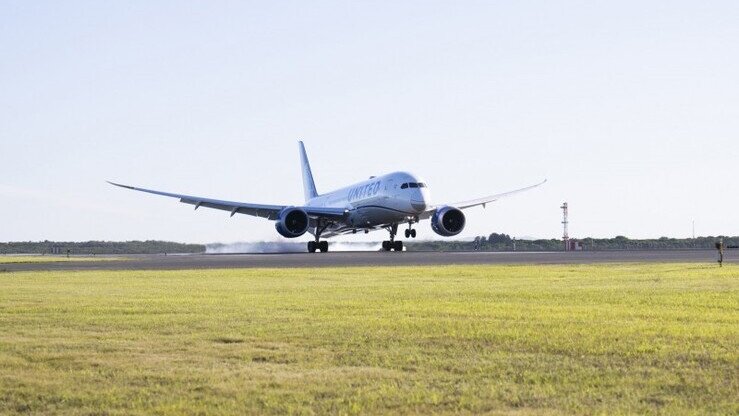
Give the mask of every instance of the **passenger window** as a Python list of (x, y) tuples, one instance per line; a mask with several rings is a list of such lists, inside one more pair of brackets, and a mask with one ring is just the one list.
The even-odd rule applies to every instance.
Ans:
[(426, 186), (426, 184), (424, 183), (418, 183), (419, 188), (425, 188)]
[(410, 188), (417, 188), (418, 186), (418, 184), (416, 183), (409, 183)]
[(408, 187), (408, 183), (404, 183), (401, 185), (401, 189), (407, 189)]

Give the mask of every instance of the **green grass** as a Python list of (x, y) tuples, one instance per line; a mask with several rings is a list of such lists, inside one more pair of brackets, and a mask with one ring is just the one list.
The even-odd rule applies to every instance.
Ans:
[(419, 413), (566, 414), (738, 414), (739, 408), (739, 267), (690, 264), (638, 265), (512, 266), (247, 270), (0, 273), (0, 414), (286, 414)]
[(106, 257), (84, 256), (74, 256), (68, 257), (61, 255), (14, 255), (8, 256), (3, 254), (0, 258), (0, 264), (21, 263), (33, 263), (56, 262), (65, 262), (72, 261), (76, 262), (81, 261), (104, 261), (123, 260), (123, 257)]

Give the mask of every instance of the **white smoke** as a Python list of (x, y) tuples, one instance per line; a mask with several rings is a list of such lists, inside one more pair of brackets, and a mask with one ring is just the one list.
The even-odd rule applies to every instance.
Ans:
[[(206, 254), (228, 254), (251, 253), (303, 253), (307, 251), (307, 242), (246, 242), (224, 243), (212, 243), (206, 245)], [(381, 242), (353, 242), (329, 241), (329, 251), (379, 251), (381, 248)]]
[(329, 251), (377, 251), (381, 250), (382, 246), (381, 242), (347, 242), (338, 241), (334, 242), (329, 242)]
[(305, 243), (289, 242), (236, 242), (234, 243), (214, 243), (206, 245), (206, 254), (226, 254), (249, 253), (275, 253), (306, 252), (306, 247)]

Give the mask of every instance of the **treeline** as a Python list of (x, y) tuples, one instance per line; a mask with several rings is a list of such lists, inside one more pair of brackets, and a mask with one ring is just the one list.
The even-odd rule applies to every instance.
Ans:
[(186, 244), (164, 241), (147, 240), (149, 241), (130, 241), (120, 242), (98, 241), (76, 242), (55, 242), (51, 241), (31, 242), (14, 242), (0, 243), (0, 254), (58, 254), (87, 255), (110, 254), (148, 254), (171, 253), (200, 253), (205, 252), (205, 245), (199, 244)]
[[(0, 243), (0, 254), (51, 254), (66, 255), (68, 251), (72, 255), (140, 254), (185, 253), (206, 253), (206, 244), (186, 244), (164, 241), (149, 240), (141, 241), (110, 242), (106, 241), (66, 242), (43, 241), (39, 242), (14, 242)], [(480, 236), (471, 241), (451, 240), (421, 241), (405, 241), (408, 250), (417, 251), (564, 251), (564, 243), (558, 239), (518, 240), (506, 234), (493, 233), (488, 236)], [(700, 237), (693, 239), (679, 239), (663, 237), (658, 239), (632, 239), (622, 236), (612, 238), (591, 238), (577, 239), (583, 250), (589, 251), (594, 250), (707, 249), (715, 249), (715, 244), (722, 238), (726, 248), (739, 248), (739, 237), (711, 237)]]
[[(474, 250), (485, 251), (564, 251), (564, 244), (562, 240), (556, 239), (521, 240), (515, 239), (506, 234), (494, 233), (488, 236), (478, 236), (472, 241), (447, 240), (412, 242), (407, 242), (408, 249), (415, 251), (470, 251)], [(656, 239), (632, 239), (622, 236), (618, 236), (614, 238), (595, 238), (573, 239), (579, 242), (582, 250), (652, 250), (687, 249), (715, 249), (715, 245), (722, 237), (726, 247), (739, 247), (739, 237), (713, 236), (682, 239), (663, 237)]]

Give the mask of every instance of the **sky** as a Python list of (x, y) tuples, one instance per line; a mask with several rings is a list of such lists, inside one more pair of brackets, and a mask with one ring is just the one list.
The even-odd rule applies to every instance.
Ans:
[[(519, 237), (560, 238), (562, 233), (560, 204), (570, 204), (570, 236), (691, 237), (693, 220), (697, 235), (739, 235), (739, 180), (739, 1), (647, 1), (363, 1), (206, 1), (46, 2), (0, 1), (0, 241), (160, 239), (187, 242), (280, 241), (271, 221), (192, 207), (176, 200), (114, 188), (106, 180), (191, 195), (269, 204), (301, 204), (303, 195), (297, 140), (305, 141), (319, 193), (397, 169), (415, 172), (429, 184), (434, 204), (471, 199), (548, 180), (541, 188), (467, 211), (467, 226), (458, 239), (499, 232)], [(418, 226), (420, 239), (440, 239), (425, 221)], [(357, 239), (381, 240), (388, 237), (380, 231)]]

